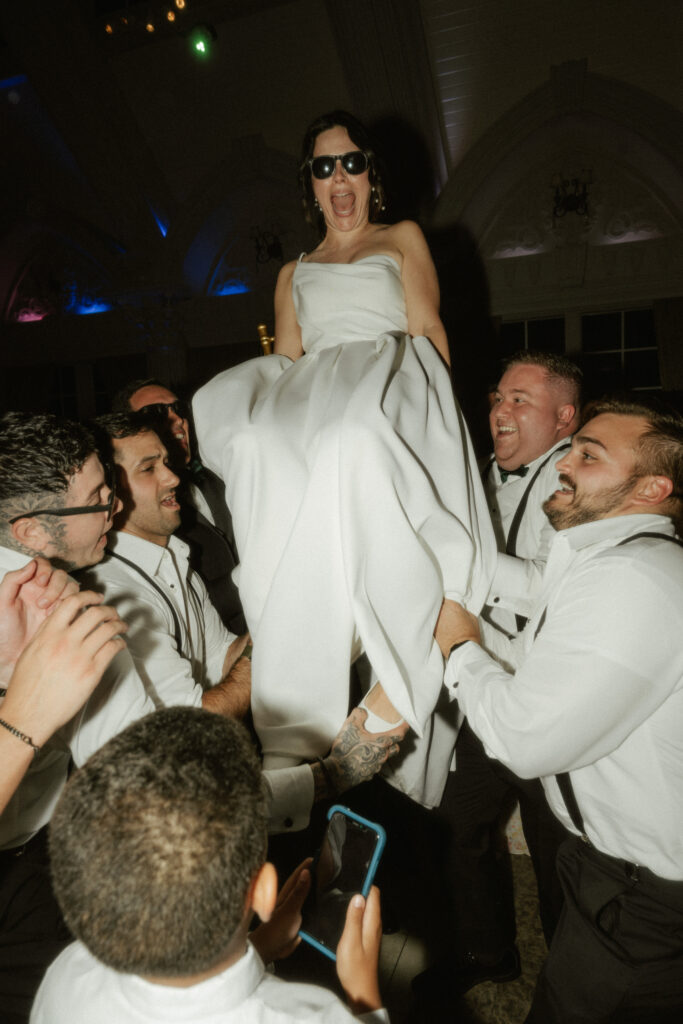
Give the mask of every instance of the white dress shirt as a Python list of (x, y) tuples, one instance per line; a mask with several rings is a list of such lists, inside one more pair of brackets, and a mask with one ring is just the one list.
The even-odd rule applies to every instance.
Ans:
[[(509, 475), (503, 484), (500, 470), (494, 459), (485, 475), (484, 485), (499, 552), (496, 570), (487, 602), (485, 618), (511, 635), (518, 633), (515, 612), (526, 617), (532, 608), (555, 532), (542, 509), (543, 502), (557, 489), (559, 475), (555, 467), (570, 441), (565, 437), (528, 465), (528, 473), (523, 477)], [(531, 487), (516, 538), (514, 555), (506, 554), (506, 546), (515, 514), (529, 487)], [(538, 477), (533, 478), (541, 466)]]
[[(157, 706), (171, 706), (177, 704), (201, 706), (202, 692), (221, 681), (226, 653), (235, 636), (227, 631), (210, 601), (203, 581), (189, 566), (189, 547), (173, 535), (165, 547), (123, 531), (112, 531), (109, 547), (112, 553), (88, 572), (87, 579), (95, 581), (95, 588), (103, 592), (108, 603), (112, 603), (129, 626), (126, 641), (145, 686)], [(141, 569), (145, 576), (127, 563), (119, 560), (118, 554)], [(180, 647), (176, 641), (176, 632), (179, 627)]]
[(568, 830), (576, 833), (555, 780), (555, 774), (569, 771), (589, 839), (601, 851), (647, 867), (663, 878), (683, 880), (683, 645), (680, 638), (683, 607), (683, 550), (671, 541), (641, 538), (618, 547), (623, 539), (646, 531), (674, 536), (672, 520), (660, 515), (640, 514), (603, 519), (558, 532), (549, 555), (538, 603), (523, 634), (512, 642), (499, 637), (497, 651), (513, 671), (507, 672), (479, 646), (468, 642), (451, 655), (444, 678), (489, 754), (525, 778), (541, 777), (551, 808)]
[[(147, 695), (127, 649), (115, 656), (102, 680), (82, 710), (47, 742), (35, 758), (0, 818), (0, 849), (14, 848), (23, 844), (49, 821), (64, 784), (70, 755), (79, 766), (96, 750), (130, 723), (154, 710), (154, 705)], [(31, 559), (26, 555), (0, 545), (0, 574), (22, 567)]]
[[(104, 592), (106, 601), (114, 606), (129, 627), (126, 642), (140, 676), (156, 707), (178, 705), (201, 706), (203, 692), (221, 680), (226, 652), (235, 636), (226, 629), (211, 601), (203, 581), (189, 566), (187, 544), (171, 535), (167, 548), (123, 531), (111, 532), (110, 547), (113, 552), (126, 558), (128, 562), (110, 556), (89, 571), (83, 583)], [(307, 826), (314, 797), (314, 783), (310, 764), (264, 772), (269, 809), (269, 832), (299, 831)], [(161, 588), (165, 597), (138, 571), (128, 563), (134, 563)], [(180, 627), (180, 650), (174, 636)], [(174, 617), (168, 602), (172, 604), (176, 613)]]
[[(357, 1020), (334, 993), (317, 986), (283, 981), (266, 972), (259, 956), (250, 943), (244, 956), (221, 973), (189, 987), (176, 987), (156, 984), (134, 975), (118, 973), (98, 962), (81, 943), (76, 942), (66, 948), (48, 970), (38, 992), (30, 1018), (31, 1024), (146, 1024), (276, 1024), (315, 1022), (319, 1024), (346, 1024)], [(384, 1009), (360, 1017), (369, 1024), (388, 1024), (389, 1018)]]

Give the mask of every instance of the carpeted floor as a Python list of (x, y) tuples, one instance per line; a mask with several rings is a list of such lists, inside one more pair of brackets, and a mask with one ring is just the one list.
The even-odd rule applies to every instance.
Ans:
[[(528, 856), (513, 856), (512, 860), (518, 933), (518, 946), (521, 958), (522, 974), (516, 981), (503, 984), (484, 983), (471, 990), (463, 997), (449, 1020), (432, 1024), (523, 1024), (530, 1005), (537, 975), (547, 953), (540, 924), (536, 884), (531, 861)], [(410, 983), (413, 976), (427, 966), (425, 952), (420, 943), (404, 933), (384, 936), (380, 966), (381, 988), (393, 1024), (412, 1024), (413, 1019)]]

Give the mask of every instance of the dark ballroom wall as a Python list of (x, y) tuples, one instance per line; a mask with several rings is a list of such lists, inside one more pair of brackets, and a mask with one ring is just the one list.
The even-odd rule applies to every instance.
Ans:
[[(107, 5), (106, 0), (5, 0), (0, 6), (0, 304), (0, 405), (88, 415), (106, 409), (111, 393), (128, 378), (150, 372), (189, 390), (225, 366), (259, 354), (255, 324), (264, 319), (272, 328), (272, 294), (280, 263), (314, 244), (301, 216), (295, 181), (299, 138), (309, 118), (336, 105), (351, 108), (373, 124), (389, 158), (394, 198), (392, 216), (415, 216), (425, 225), (441, 275), (444, 317), (451, 335), (457, 391), (474, 411), (497, 368), (499, 325), (545, 315), (564, 318), (567, 349), (580, 352), (580, 315), (642, 304), (656, 317), (661, 383), (681, 388), (682, 198), (674, 195), (683, 178), (680, 78), (667, 40), (683, 23), (670, 0), (601, 4), (599, 20), (591, 2), (579, 0), (569, 8), (558, 0), (467, 3), (449, 0), (187, 0), (184, 26), (209, 21), (218, 33), (211, 58), (201, 63), (190, 55), (184, 33), (159, 25), (158, 33), (104, 32), (105, 19), (166, 9), (163, 3)], [(602, 213), (611, 203), (651, 224), (660, 234), (639, 245), (589, 246), (577, 224), (568, 245), (555, 237), (547, 252), (503, 252), (500, 247), (547, 223), (547, 177), (562, 154), (549, 118), (547, 138), (531, 133), (539, 96), (558, 96), (552, 62), (561, 68), (583, 67), (583, 81), (603, 80), (613, 109), (601, 112), (614, 129), (612, 143), (592, 152)], [(440, 83), (450, 67), (460, 87), (457, 109), (441, 103)], [(448, 44), (434, 32), (451, 17), (459, 26)], [(634, 115), (655, 110), (646, 140)], [(582, 276), (577, 246), (594, 259)], [(521, 30), (534, 18), (533, 39)], [(632, 134), (617, 133), (627, 120)]]

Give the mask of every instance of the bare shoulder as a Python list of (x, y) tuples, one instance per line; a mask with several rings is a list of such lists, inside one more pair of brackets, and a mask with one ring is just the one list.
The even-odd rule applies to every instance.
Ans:
[(426, 241), (422, 230), (417, 223), (411, 220), (404, 220), (391, 226), (390, 230), (392, 239), (399, 249), (404, 252), (410, 252), (417, 249), (421, 249), (426, 246)]
[(290, 284), (293, 276), (294, 271), (299, 260), (293, 260), (283, 265), (278, 275), (277, 284), (277, 288), (280, 289)]

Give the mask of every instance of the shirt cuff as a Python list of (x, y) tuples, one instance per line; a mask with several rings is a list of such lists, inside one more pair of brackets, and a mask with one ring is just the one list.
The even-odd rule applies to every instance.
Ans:
[(479, 645), (472, 641), (468, 640), (452, 651), (446, 664), (444, 675), (444, 684), (449, 694), (451, 700), (456, 699), (460, 668), (466, 655), (472, 648), (479, 649)]
[(505, 608), (528, 617), (533, 609), (542, 573), (533, 561), (499, 552), (497, 556), (496, 567), (487, 602), (491, 606)]
[(267, 794), (269, 819), (268, 828), (270, 834), (298, 831), (308, 826), (314, 799), (314, 784), (312, 768), (309, 764), (302, 764), (294, 767), (264, 770), (263, 775)]

